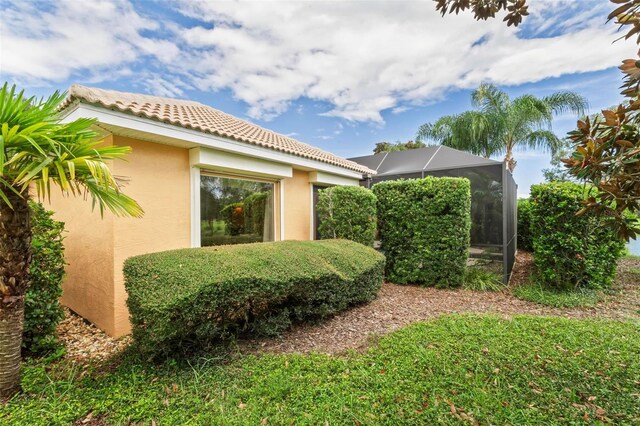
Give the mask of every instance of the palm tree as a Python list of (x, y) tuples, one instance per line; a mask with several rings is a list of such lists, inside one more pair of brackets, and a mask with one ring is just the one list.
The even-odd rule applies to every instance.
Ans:
[(441, 117), (434, 123), (427, 123), (421, 126), (417, 135), (417, 140), (431, 139), (450, 147), (470, 152), (488, 158), (493, 155), (504, 153), (508, 169), (512, 172), (517, 164), (513, 156), (514, 148), (521, 146), (548, 149), (553, 153), (562, 146), (562, 141), (552, 132), (552, 120), (554, 115), (570, 112), (579, 115), (583, 114), (588, 105), (585, 98), (573, 92), (558, 92), (543, 98), (538, 98), (532, 95), (525, 95), (512, 99), (503, 91), (490, 84), (482, 84), (472, 94), (472, 104), (476, 109), (459, 114)]
[(130, 147), (101, 146), (96, 132), (92, 128), (96, 120), (80, 119), (70, 123), (59, 123), (58, 107), (65, 95), (57, 92), (47, 99), (25, 98), (23, 91), (16, 93), (15, 85), (10, 88), (6, 82), (0, 91), (0, 323), (0, 400), (10, 397), (20, 388), (20, 364), (24, 311), (24, 296), (28, 281), (28, 273), (31, 256), (31, 234), (29, 205), (30, 191), (35, 190), (39, 198), (49, 197), (52, 184), (59, 187), (65, 195), (90, 195), (94, 206), (98, 206), (102, 215), (106, 207), (117, 215), (142, 216), (143, 211), (134, 200), (120, 192), (117, 180), (104, 161), (121, 158), (130, 152)]

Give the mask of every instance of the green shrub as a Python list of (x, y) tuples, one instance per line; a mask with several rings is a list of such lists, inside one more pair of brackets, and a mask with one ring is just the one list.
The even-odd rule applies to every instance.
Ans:
[(373, 191), (378, 200), (378, 222), (383, 251), (387, 259), (386, 268), (387, 279), (398, 284), (413, 283), (442, 287), (457, 286), (463, 284), (470, 243), (470, 181), (464, 178), (445, 178), (427, 177), (423, 179), (390, 181), (374, 184)]
[(243, 333), (276, 334), (289, 326), (292, 320), (304, 320), (329, 316), (354, 304), (374, 300), (381, 286), (383, 277), (384, 257), (373, 249), (347, 240), (326, 240), (322, 241), (290, 241), (176, 250), (133, 257), (125, 262), (124, 273), (134, 341), (141, 352), (150, 355), (164, 356), (204, 348), (220, 340)]
[(529, 199), (518, 199), (517, 210), (517, 249), (531, 252), (533, 249), (533, 241), (531, 225), (531, 218), (532, 204)]
[(52, 219), (53, 212), (45, 210), (41, 204), (31, 202), (32, 250), (32, 258), (29, 271), (30, 277), (29, 284), (25, 297), (25, 316), (24, 321), (23, 350), (32, 355), (42, 355), (55, 350), (60, 346), (56, 334), (56, 326), (62, 319), (64, 315), (58, 299), (62, 294), (62, 282), (65, 268), (63, 239), (64, 223)]
[(267, 191), (265, 192), (256, 192), (247, 197), (243, 200), (244, 214), (244, 232), (248, 234), (254, 234), (262, 236), (264, 232), (265, 216), (267, 203), (270, 199), (271, 191)]
[(221, 211), (222, 216), (225, 223), (225, 233), (232, 236), (236, 236), (245, 233), (244, 203), (240, 202), (236, 202), (225, 206)]
[(336, 186), (320, 190), (318, 194), (317, 211), (319, 219), (319, 234), (322, 239), (333, 239), (338, 238), (352, 240), (371, 247), (374, 241), (376, 229), (376, 196), (367, 188), (356, 186)]
[(534, 258), (539, 282), (544, 285), (559, 289), (584, 288), (597, 289), (609, 287), (614, 280), (617, 260), (623, 255), (624, 244), (606, 222), (608, 219), (590, 212), (582, 215), (575, 214), (584, 206), (580, 203), (585, 199), (589, 189), (582, 185), (570, 182), (552, 182), (531, 186), (532, 202), (531, 226), (535, 231), (533, 237)]

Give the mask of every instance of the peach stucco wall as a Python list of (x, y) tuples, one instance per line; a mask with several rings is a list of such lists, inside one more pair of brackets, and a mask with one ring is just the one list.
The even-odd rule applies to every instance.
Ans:
[(190, 247), (190, 180), (188, 150), (115, 136), (109, 136), (104, 143), (129, 146), (133, 149), (126, 161), (116, 161), (110, 164), (114, 175), (124, 178), (123, 191), (137, 201), (146, 213), (142, 219), (115, 217), (107, 211), (102, 219), (98, 211), (91, 212), (91, 201), (80, 198), (63, 197), (54, 191), (49, 207), (56, 212), (56, 218), (65, 222), (67, 232), (65, 240), (66, 274), (61, 302), (92, 322), (112, 336), (120, 336), (129, 332), (130, 328), (122, 271), (123, 262), (130, 256), (171, 249)]
[(284, 240), (309, 240), (311, 227), (311, 187), (309, 181), (309, 172), (294, 169), (292, 178), (283, 179), (284, 205)]
[(117, 175), (126, 177), (129, 181), (123, 188), (125, 193), (135, 199), (146, 213), (142, 219), (128, 218), (114, 218), (114, 224), (114, 330), (112, 334), (121, 335), (129, 332), (130, 328), (122, 270), (123, 262), (129, 257), (142, 254), (179, 248), (191, 247), (190, 218), (190, 170), (188, 150), (155, 143), (114, 136), (114, 144), (132, 146), (132, 152), (125, 161), (115, 162), (113, 171)]
[[(67, 235), (65, 240), (67, 269), (62, 302), (112, 336), (120, 336), (130, 331), (122, 271), (123, 262), (130, 256), (191, 246), (191, 233), (190, 170), (188, 150), (155, 143), (116, 136), (109, 136), (104, 143), (131, 146), (132, 152), (125, 161), (117, 161), (111, 165), (115, 175), (125, 179), (124, 192), (135, 199), (146, 212), (142, 219), (115, 217), (107, 211), (102, 219), (98, 211), (91, 212), (91, 201), (52, 195), (50, 208), (56, 212), (56, 217), (66, 223)], [(276, 187), (276, 215), (280, 214), (280, 184), (284, 195), (284, 238), (288, 240), (309, 240), (311, 232), (311, 188), (308, 171), (293, 170), (293, 176), (282, 180)], [(279, 239), (280, 217), (276, 218), (276, 239)]]
[[(66, 273), (63, 289), (62, 303), (109, 333), (115, 331), (114, 324), (114, 229), (113, 225), (114, 217), (107, 211), (102, 218), (98, 210), (92, 211), (91, 198), (62, 196), (56, 189), (52, 189), (50, 202), (44, 201), (45, 206), (55, 212), (55, 218), (64, 222), (66, 231), (64, 242), (65, 247)], [(112, 144), (112, 139), (109, 135), (104, 142), (107, 146)]]

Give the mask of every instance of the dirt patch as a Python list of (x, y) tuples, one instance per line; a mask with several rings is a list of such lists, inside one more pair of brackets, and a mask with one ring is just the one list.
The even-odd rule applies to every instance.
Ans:
[(104, 360), (119, 352), (129, 345), (130, 337), (126, 336), (119, 339), (114, 339), (90, 323), (68, 309), (64, 307), (65, 316), (57, 328), (57, 335), (67, 348), (66, 359), (87, 360), (91, 359)]
[(74, 426), (109, 426), (109, 424), (101, 417), (93, 417), (93, 414), (89, 414), (83, 418), (78, 420), (71, 425)]
[(520, 285), (526, 283), (530, 275), (533, 270), (534, 266), (533, 254), (529, 252), (519, 251), (516, 258), (512, 271), (510, 282), (510, 286), (515, 286)]

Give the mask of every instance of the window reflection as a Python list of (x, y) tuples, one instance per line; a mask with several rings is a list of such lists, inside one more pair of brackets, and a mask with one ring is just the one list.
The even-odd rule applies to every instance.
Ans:
[(274, 241), (274, 204), (273, 200), (274, 184), (265, 182), (206, 175), (201, 175), (200, 195), (201, 199), (201, 246), (207, 246)]

